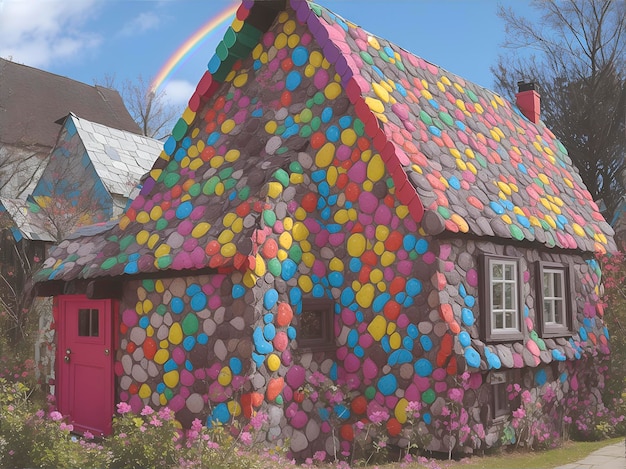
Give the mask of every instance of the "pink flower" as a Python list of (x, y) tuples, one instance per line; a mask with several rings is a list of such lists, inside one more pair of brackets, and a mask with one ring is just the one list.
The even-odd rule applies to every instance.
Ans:
[(132, 411), (131, 407), (128, 403), (124, 402), (121, 402), (117, 404), (117, 412), (122, 415), (123, 415)]
[(249, 433), (251, 432), (243, 432), (240, 434), (240, 438), (243, 444), (250, 446), (252, 443), (252, 435)]
[(141, 414), (143, 416), (145, 416), (150, 415), (154, 413), (154, 410), (149, 406), (147, 405), (142, 409)]
[(460, 389), (456, 388), (452, 388), (448, 390), (448, 398), (454, 402), (461, 403), (463, 399), (463, 391)]
[(61, 413), (57, 411), (54, 411), (50, 413), (50, 418), (54, 421), (59, 421), (63, 419), (63, 417)]
[(83, 436), (86, 440), (90, 440), (94, 438), (94, 436), (91, 432), (87, 431), (86, 430), (83, 434)]
[(517, 410), (513, 411), (513, 417), (517, 419), (520, 419), (524, 418), (526, 414), (524, 409), (520, 407)]
[(358, 421), (355, 423), (355, 427), (359, 430), (364, 430), (362, 429), (366, 426), (365, 425), (362, 421)]
[(37, 418), (41, 419), (45, 416), (45, 412), (41, 409), (37, 411), (35, 415), (37, 416)]
[(380, 410), (382, 411), (376, 411), (372, 412), (369, 416), (370, 421), (374, 424), (379, 424), (388, 420), (389, 416), (389, 414), (385, 411)]
[(159, 410), (158, 414), (159, 418), (165, 421), (168, 421), (172, 419), (173, 415), (173, 413), (169, 407), (164, 407)]
[(526, 390), (522, 392), (521, 396), (522, 402), (527, 403), (529, 403), (531, 400), (531, 395), (529, 391), (527, 390)]
[(202, 421), (196, 418), (192, 423), (191, 428), (193, 430), (197, 432), (199, 432), (202, 430), (203, 426)]
[(156, 427), (161, 427), (163, 424), (155, 414), (150, 421), (150, 424)]
[(263, 425), (267, 422), (269, 418), (267, 414), (262, 412), (257, 412), (250, 420), (250, 422), (253, 428), (258, 431), (259, 430), (263, 427)]
[(318, 451), (314, 453), (313, 458), (315, 460), (320, 462), (325, 460), (326, 456), (326, 452), (324, 451)]

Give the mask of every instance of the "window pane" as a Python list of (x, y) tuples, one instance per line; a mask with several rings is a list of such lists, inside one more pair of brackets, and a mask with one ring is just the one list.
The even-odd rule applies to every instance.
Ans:
[(515, 266), (510, 264), (506, 264), (505, 267), (505, 279), (508, 280), (515, 280)]
[(495, 280), (499, 280), (503, 279), (503, 271), (502, 273), (503, 265), (501, 264), (492, 263), (492, 279)]
[(504, 306), (503, 295), (503, 286), (500, 282), (492, 285), (492, 308), (496, 310), (502, 310)]
[(543, 304), (544, 306), (544, 320), (546, 323), (553, 322), (554, 320), (554, 313), (553, 302), (550, 300), (544, 300)]
[(506, 328), (516, 328), (515, 314), (511, 312), (506, 312), (505, 314), (506, 318), (505, 325)]
[(514, 309), (515, 295), (515, 285), (510, 283), (506, 283), (504, 287), (505, 289), (505, 309), (509, 310)]
[(99, 337), (99, 311), (96, 309), (79, 309), (78, 314), (78, 336), (85, 337)]
[(310, 311), (303, 311), (300, 317), (300, 327), (299, 334), (302, 339), (324, 339), (324, 333), (322, 311), (308, 310)]
[(504, 317), (503, 313), (499, 312), (500, 313), (494, 313), (494, 329), (503, 329), (504, 327)]

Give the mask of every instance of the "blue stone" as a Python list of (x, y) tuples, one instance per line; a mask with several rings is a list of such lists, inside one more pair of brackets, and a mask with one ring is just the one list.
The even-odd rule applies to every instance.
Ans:
[(289, 326), (287, 329), (287, 335), (290, 340), (294, 340), (296, 337), (296, 330), (293, 326)]
[(197, 342), (202, 345), (206, 345), (208, 342), (208, 335), (204, 333), (202, 333), (197, 336)]
[(333, 114), (333, 111), (331, 107), (327, 107), (323, 109), (323, 110), (320, 117), (321, 117), (321, 121), (325, 123), (329, 122), (332, 118)]
[(441, 130), (437, 127), (433, 125), (432, 125), (428, 127), (428, 129), (431, 133), (437, 137), (440, 137), (441, 135)]
[(413, 361), (413, 355), (408, 350), (402, 349), (398, 349), (393, 352), (389, 355), (388, 362), (390, 366), (398, 365), (406, 363), (409, 363)]
[(164, 383), (159, 383), (156, 387), (156, 391), (159, 393), (163, 393), (164, 392), (166, 387)]
[(432, 420), (432, 417), (430, 413), (424, 413), (422, 417), (424, 421), (426, 424), (430, 424)]
[(353, 350), (354, 355), (360, 358), (363, 358), (364, 356), (364, 351), (363, 347), (357, 345)]
[(146, 329), (150, 324), (150, 318), (147, 316), (143, 316), (139, 321), (139, 325), (141, 328)]
[(403, 247), (406, 251), (410, 251), (411, 250), (415, 247), (417, 240), (415, 236), (411, 234), (409, 234), (403, 237)]
[(311, 178), (314, 182), (319, 183), (324, 180), (326, 179), (326, 170), (318, 170), (311, 173)]
[(276, 335), (276, 329), (274, 325), (272, 324), (268, 324), (264, 327), (263, 332), (263, 334), (266, 340), (270, 341), (274, 339)]
[(355, 294), (352, 288), (351, 287), (347, 287), (342, 291), (341, 298), (341, 304), (344, 306), (348, 306), (354, 302), (355, 298)]
[(191, 213), (193, 209), (193, 205), (188, 201), (184, 201), (186, 202), (181, 203), (177, 209), (176, 212), (176, 217), (180, 220), (181, 220), (188, 217)]
[(489, 205), (490, 205), (490, 207), (496, 214), (501, 215), (505, 213), (505, 211), (503, 207), (499, 203), (495, 201), (491, 201)]
[(462, 308), (461, 313), (461, 317), (464, 324), (464, 325), (469, 326), (468, 327), (473, 325), (475, 321), (475, 318), (473, 313), (470, 309), (466, 308)]
[(234, 284), (232, 290), (232, 295), (234, 299), (237, 299), (243, 297), (245, 293), (245, 289), (242, 285), (238, 284)]
[(347, 345), (352, 348), (356, 346), (358, 344), (359, 336), (357, 329), (352, 329), (348, 334), (347, 341)]
[(375, 313), (380, 313), (391, 298), (391, 296), (387, 293), (382, 293), (375, 298), (372, 304), (372, 308)]
[(314, 298), (323, 298), (325, 293), (325, 289), (322, 285), (316, 284), (313, 288), (311, 293)]
[(211, 416), (211, 422), (216, 422), (223, 424), (227, 423), (230, 419), (230, 413), (226, 404), (224, 403), (218, 403), (215, 407)]
[(264, 296), (264, 301), (263, 301), (265, 309), (269, 310), (275, 306), (277, 302), (279, 297), (278, 292), (274, 289), (272, 288), (267, 291)]
[(201, 288), (200, 285), (194, 283), (187, 287), (186, 291), (185, 293), (190, 297), (191, 297), (197, 293), (201, 292)]
[(465, 359), (467, 363), (470, 367), (477, 368), (480, 366), (480, 356), (477, 351), (473, 348), (471, 347), (467, 347), (464, 353)]
[(333, 410), (337, 417), (343, 420), (347, 420), (350, 416), (350, 412), (347, 407), (341, 404), (338, 404), (334, 406)]
[(551, 353), (554, 360), (559, 361), (565, 361), (566, 357), (561, 351), (557, 349), (553, 349)]
[(459, 341), (462, 346), (465, 347), (469, 346), (471, 343), (471, 338), (468, 332), (466, 331), (461, 331), (459, 334)]
[(405, 289), (408, 295), (413, 296), (415, 296), (421, 293), (422, 289), (422, 285), (421, 281), (417, 279), (411, 278), (406, 283)]
[(389, 337), (390, 336), (386, 335), (381, 339), (381, 346), (384, 351), (389, 354), (390, 352), (391, 354), (391, 347), (389, 341)]
[(252, 358), (255, 363), (258, 366), (256, 367), (260, 367), (264, 364), (265, 360), (265, 356), (263, 355), (257, 354), (256, 352), (252, 352)]
[(380, 378), (377, 385), (378, 390), (385, 396), (389, 396), (395, 393), (397, 386), (397, 380), (394, 374), (387, 374)]
[(190, 351), (194, 348), (196, 341), (195, 337), (191, 336), (187, 336), (183, 341), (183, 347), (186, 351)]
[(471, 295), (467, 295), (464, 299), (464, 302), (466, 306), (470, 308), (474, 306), (475, 304), (475, 297)]
[(197, 312), (202, 310), (206, 307), (207, 303), (207, 299), (205, 294), (203, 292), (199, 292), (192, 296), (190, 303), (192, 309)]
[(419, 336), (419, 331), (416, 325), (412, 323), (407, 326), (407, 333), (410, 338), (415, 339)]
[(233, 374), (237, 375), (241, 373), (242, 371), (242, 363), (240, 359), (236, 357), (232, 357), (229, 361), (229, 366)]
[(328, 278), (330, 286), (337, 288), (341, 287), (343, 285), (344, 277), (342, 273), (340, 272), (331, 272), (328, 276)]
[(362, 263), (360, 259), (355, 257), (350, 260), (349, 267), (351, 272), (359, 272), (362, 268)]
[(430, 376), (433, 370), (433, 367), (430, 361), (424, 358), (419, 358), (416, 362), (414, 366), (415, 371), (419, 376), (424, 377)]
[(265, 340), (261, 327), (256, 327), (253, 333), (253, 339), (255, 346), (256, 351), (260, 354), (267, 354), (273, 352), (273, 345), (269, 342)]
[(295, 274), (297, 270), (297, 264), (293, 260), (289, 259), (285, 259), (282, 263), (281, 278), (286, 281), (290, 280)]
[(402, 344), (404, 348), (410, 351), (412, 351), (414, 346), (414, 342), (412, 338), (408, 336), (405, 336), (402, 341)]
[(432, 340), (426, 335), (422, 335), (419, 340), (423, 350), (427, 352), (431, 350), (433, 346)]
[(338, 377), (338, 369), (337, 364), (335, 361), (331, 366), (330, 373), (329, 371), (329, 376), (331, 380), (336, 381)]
[(583, 327), (582, 326), (579, 330), (579, 334), (582, 342), (583, 341), (584, 342), (588, 340), (588, 335), (586, 329)]
[(343, 115), (339, 120), (339, 124), (342, 129), (345, 129), (349, 127), (352, 123), (352, 116), (348, 115)]
[(415, 247), (415, 251), (419, 254), (421, 255), (427, 252), (429, 244), (427, 240), (420, 238), (416, 243)]
[(300, 71), (294, 70), (292, 70), (287, 76), (285, 80), (285, 86), (287, 90), (292, 91), (294, 90), (300, 85), (302, 81), (302, 77), (299, 72)]
[(194, 370), (193, 365), (190, 360), (185, 360), (185, 369), (190, 372)]
[(486, 347), (485, 349), (485, 353), (487, 361), (488, 364), (490, 369), (500, 369), (501, 367), (501, 361), (499, 357), (495, 354), (490, 352)]
[(341, 133), (340, 129), (336, 126), (334, 125), (330, 125), (326, 131), (326, 138), (331, 142), (335, 142), (339, 140)]
[(542, 386), (546, 383), (547, 379), (547, 375), (545, 369), (541, 369), (536, 372), (534, 379), (536, 385), (538, 386)]
[(309, 55), (308, 49), (305, 47), (300, 45), (293, 49), (292, 56), (292, 60), (293, 64), (299, 67), (305, 65), (308, 59)]
[(173, 359), (170, 359), (166, 361), (163, 368), (165, 373), (179, 369), (177, 364)]
[(176, 314), (180, 314), (183, 311), (184, 307), (184, 303), (182, 299), (177, 297), (173, 297), (170, 303), (170, 307), (172, 311)]
[(326, 408), (319, 408), (318, 411), (319, 416), (322, 421), (326, 421), (329, 419), (330, 415), (330, 413), (328, 409)]
[(273, 322), (274, 318), (274, 316), (272, 313), (268, 313), (263, 316), (263, 320), (264, 324), (268, 324)]
[(458, 289), (460, 296), (464, 298), (467, 294), (466, 288), (465, 287), (463, 283), (461, 283)]

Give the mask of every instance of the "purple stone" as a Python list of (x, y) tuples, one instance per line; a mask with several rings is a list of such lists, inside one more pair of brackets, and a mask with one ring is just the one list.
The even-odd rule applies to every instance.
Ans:
[(351, 148), (346, 145), (342, 144), (337, 148), (335, 155), (336, 157), (339, 161), (344, 161), (350, 158), (352, 152)]
[(122, 319), (123, 323), (129, 327), (131, 327), (135, 326), (138, 322), (138, 316), (137, 314), (134, 310), (128, 309), (122, 313)]
[(192, 231), (194, 227), (194, 224), (189, 220), (184, 220), (179, 224), (177, 229), (178, 233), (184, 236), (188, 236)]
[(183, 245), (183, 249), (188, 252), (190, 252), (199, 245), (197, 239), (193, 238), (188, 238), (184, 241)]
[(404, 396), (409, 402), (414, 401), (419, 402), (421, 399), (421, 394), (418, 390), (415, 384), (410, 384), (406, 390)]
[(343, 244), (345, 240), (345, 233), (335, 233), (329, 235), (329, 244), (333, 246), (339, 246)]
[(378, 374), (378, 368), (375, 362), (368, 357), (363, 362), (362, 368), (363, 374), (363, 376), (371, 380), (375, 378)]
[(348, 176), (350, 180), (358, 184), (362, 184), (366, 179), (367, 167), (364, 161), (358, 160), (348, 171)]
[(315, 73), (313, 80), (313, 82), (316, 88), (320, 89), (320, 90), (325, 88), (328, 83), (329, 79), (329, 77), (328, 73), (325, 69), (321, 68)]
[(362, 211), (369, 214), (374, 213), (379, 204), (379, 200), (371, 192), (363, 191), (359, 196), (358, 202), (360, 207)]
[(180, 378), (180, 382), (185, 386), (191, 386), (194, 384), (195, 380), (194, 376), (188, 370), (184, 369), (181, 371)]
[(432, 372), (432, 376), (435, 380), (440, 381), (441, 381), (445, 380), (446, 376), (446, 371), (442, 368), (437, 368)]
[(342, 346), (337, 350), (336, 355), (337, 359), (341, 361), (345, 359), (349, 352), (347, 347), (346, 346)]
[(384, 204), (380, 204), (377, 209), (374, 216), (374, 220), (377, 224), (382, 225), (390, 225), (391, 220), (393, 215), (389, 207)]
[(398, 262), (397, 267), (399, 273), (405, 276), (409, 276), (411, 274), (413, 266), (413, 262), (409, 260), (406, 260)]
[(179, 365), (183, 364), (185, 360), (186, 356), (184, 351), (181, 347), (176, 347), (173, 351), (172, 353), (172, 357), (175, 362)]
[(325, 265), (322, 261), (318, 260), (315, 260), (312, 269), (313, 274), (319, 276), (317, 277), (322, 277), (326, 275), (326, 269)]
[(396, 323), (398, 327), (402, 328), (406, 328), (410, 323), (410, 321), (407, 315), (403, 313), (397, 318)]
[(478, 285), (478, 274), (476, 270), (475, 269), (471, 269), (467, 271), (466, 278), (469, 285), (473, 287), (477, 287)]
[(327, 230), (323, 230), (318, 233), (315, 237), (315, 242), (316, 246), (321, 247), (319, 248), (326, 246), (328, 242), (329, 238), (329, 233)]
[(341, 314), (341, 318), (344, 324), (346, 325), (350, 325), (354, 324), (356, 320), (356, 316), (354, 312), (348, 308), (344, 308)]
[(286, 379), (287, 383), (292, 389), (296, 389), (303, 385), (305, 381), (305, 370), (301, 365), (296, 365), (288, 369), (289, 370), (286, 375)]
[(351, 373), (355, 372), (360, 369), (361, 365), (361, 362), (359, 358), (354, 355), (355, 354), (350, 353), (346, 358), (344, 361), (344, 367), (346, 371)]

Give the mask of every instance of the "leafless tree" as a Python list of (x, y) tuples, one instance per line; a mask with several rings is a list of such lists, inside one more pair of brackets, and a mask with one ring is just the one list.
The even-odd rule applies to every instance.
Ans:
[(497, 64), (492, 70), (496, 79), (496, 90), (512, 98), (518, 80), (534, 81), (539, 87), (542, 101), (542, 119), (566, 147), (583, 180), (595, 199), (603, 201), (606, 208), (605, 216), (610, 220), (620, 199), (626, 194), (624, 177), (626, 149), (626, 2), (619, 0), (536, 0), (531, 4), (542, 16), (535, 22), (517, 15), (510, 9), (500, 8), (499, 15), (505, 22), (507, 40), (504, 45), (507, 54), (500, 56)]
[(97, 84), (111, 88), (118, 89), (131, 116), (140, 127), (143, 135), (161, 140), (168, 136), (170, 131), (174, 124), (174, 120), (179, 114), (177, 110), (167, 102), (165, 90), (152, 90), (151, 85), (140, 74), (136, 81), (126, 80), (119, 87), (114, 75), (106, 74)]

